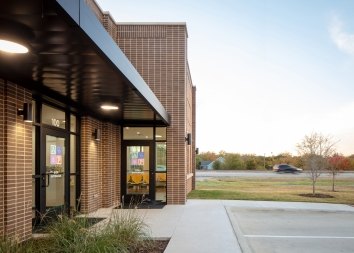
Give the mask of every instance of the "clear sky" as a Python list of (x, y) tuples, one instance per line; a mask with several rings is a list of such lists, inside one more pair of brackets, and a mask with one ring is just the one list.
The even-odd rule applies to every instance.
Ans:
[(314, 132), (332, 135), (338, 141), (337, 150), (345, 155), (354, 154), (354, 0), (349, 0), (167, 0), (134, 0), (130, 1), (114, 0), (97, 0), (102, 9), (110, 12), (117, 22), (186, 22), (189, 36), (188, 45), (188, 56), (193, 82), (197, 87), (197, 147), (202, 151), (221, 151), (270, 155), (285, 152), (296, 154), (296, 144), (307, 134)]

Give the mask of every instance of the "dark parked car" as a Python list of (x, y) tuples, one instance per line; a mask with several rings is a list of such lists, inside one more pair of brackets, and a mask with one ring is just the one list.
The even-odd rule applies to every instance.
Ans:
[(303, 171), (301, 168), (298, 168), (291, 165), (285, 164), (277, 164), (273, 166), (273, 171), (280, 173), (299, 173)]

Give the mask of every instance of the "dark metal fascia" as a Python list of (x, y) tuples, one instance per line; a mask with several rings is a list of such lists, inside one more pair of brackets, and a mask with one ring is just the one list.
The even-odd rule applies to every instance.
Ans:
[(170, 125), (170, 117), (166, 110), (147, 84), (122, 51), (107, 32), (94, 14), (84, 0), (55, 0), (60, 6), (82, 30), (107, 60), (111, 62), (114, 66), (127, 80), (133, 90), (151, 107), (154, 112), (160, 116), (166, 125)]

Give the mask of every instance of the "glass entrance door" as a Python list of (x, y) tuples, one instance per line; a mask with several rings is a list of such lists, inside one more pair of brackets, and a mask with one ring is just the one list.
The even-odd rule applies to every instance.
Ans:
[(122, 190), (122, 194), (124, 197), (124, 202), (129, 203), (136, 204), (139, 202), (147, 201), (149, 202), (155, 200), (154, 184), (153, 180), (155, 172), (153, 168), (153, 150), (151, 144), (147, 143), (141, 143), (140, 146), (137, 142), (137, 144), (128, 145), (124, 145), (123, 150), (123, 157), (125, 157), (123, 164), (123, 171), (122, 175), (123, 179)]
[(63, 132), (50, 129), (44, 129), (41, 135), (40, 158), (39, 183), (36, 190), (37, 194), (36, 199), (36, 210), (40, 217), (54, 217), (65, 212), (67, 207), (69, 206), (67, 189), (69, 184), (68, 163), (67, 155), (68, 147), (68, 139), (67, 134), (63, 133)]
[(45, 181), (45, 185), (44, 187), (46, 192), (45, 195), (45, 204), (47, 213), (59, 213), (63, 212), (65, 204), (65, 181), (66, 175), (65, 160), (66, 156), (65, 151), (65, 138), (51, 135), (47, 134), (45, 137), (45, 169), (44, 173)]

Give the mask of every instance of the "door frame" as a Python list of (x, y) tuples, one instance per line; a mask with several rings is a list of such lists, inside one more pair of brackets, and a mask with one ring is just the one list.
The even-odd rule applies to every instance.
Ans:
[(70, 155), (70, 134), (62, 130), (46, 127), (42, 127), (40, 133), (40, 155), (39, 178), (39, 182), (36, 186), (36, 200), (38, 200), (36, 204), (36, 213), (39, 212), (38, 215), (45, 215), (47, 211), (46, 202), (47, 179), (46, 166), (46, 135), (54, 136), (60, 138), (65, 138), (65, 151), (64, 164), (65, 168), (64, 175), (64, 212), (68, 213), (70, 209), (70, 163), (69, 157)]
[[(126, 140), (122, 142), (122, 155), (121, 162), (122, 160), (121, 171), (121, 194), (122, 202), (129, 203), (132, 201), (132, 198), (136, 197), (141, 200), (144, 194), (127, 194), (127, 147), (132, 146), (149, 146), (149, 196), (144, 195), (152, 202), (154, 202), (156, 197), (155, 180), (155, 142), (152, 140)], [(124, 195), (124, 200), (122, 199)]]

